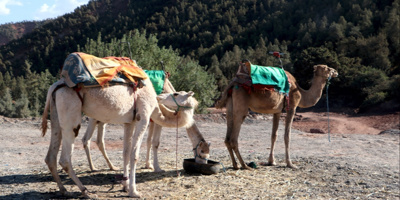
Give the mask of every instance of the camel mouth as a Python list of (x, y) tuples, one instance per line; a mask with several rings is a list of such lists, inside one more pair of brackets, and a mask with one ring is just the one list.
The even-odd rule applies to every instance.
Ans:
[(335, 71), (332, 73), (331, 72), (331, 77), (338, 77), (339, 75), (339, 73)]

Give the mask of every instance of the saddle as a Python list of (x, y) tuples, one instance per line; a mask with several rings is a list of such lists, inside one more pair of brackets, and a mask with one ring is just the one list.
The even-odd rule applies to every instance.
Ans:
[(289, 92), (290, 86), (288, 78), (284, 70), (278, 67), (266, 66), (253, 65), (249, 60), (243, 60), (240, 64), (235, 78), (232, 80), (238, 83), (250, 93), (251, 91), (263, 93), (267, 90), (272, 91), (276, 91), (280, 93), (288, 94)]

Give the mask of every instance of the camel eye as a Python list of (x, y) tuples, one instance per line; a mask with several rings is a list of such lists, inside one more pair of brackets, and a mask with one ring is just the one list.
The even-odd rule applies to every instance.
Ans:
[(204, 151), (202, 150), (199, 152), (204, 153)]
[(178, 93), (175, 93), (173, 94), (175, 97), (179, 95)]

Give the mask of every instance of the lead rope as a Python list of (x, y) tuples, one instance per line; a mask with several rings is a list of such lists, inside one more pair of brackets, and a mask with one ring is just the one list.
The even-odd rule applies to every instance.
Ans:
[(177, 118), (176, 123), (176, 167), (177, 177), (181, 176), (180, 175), (179, 171), (178, 170), (178, 117), (176, 114), (176, 120)]
[(327, 109), (328, 125), (328, 141), (331, 142), (330, 131), (330, 126), (329, 111), (329, 103), (328, 90), (330, 82), (331, 76), (329, 76), (327, 81), (326, 88), (326, 95)]
[(178, 166), (177, 168), (178, 164), (178, 113), (180, 110), (180, 108), (186, 109), (190, 109), (193, 107), (189, 106), (183, 106), (179, 105), (175, 98), (173, 94), (170, 94), (172, 98), (177, 106), (177, 108), (175, 112), (176, 118), (177, 119), (176, 122), (176, 169), (177, 175), (179, 178), (180, 174), (178, 170)]

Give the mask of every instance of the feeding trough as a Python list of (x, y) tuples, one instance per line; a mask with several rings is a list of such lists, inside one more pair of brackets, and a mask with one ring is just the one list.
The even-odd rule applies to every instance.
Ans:
[(184, 170), (187, 172), (196, 173), (200, 173), (206, 175), (216, 174), (219, 173), (221, 165), (220, 163), (215, 161), (210, 160), (209, 159), (207, 164), (196, 163), (194, 158), (190, 159), (184, 159), (183, 166)]

